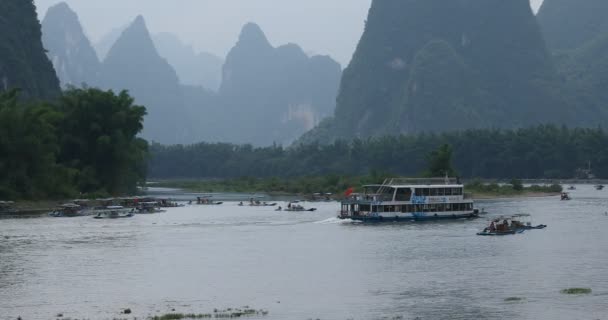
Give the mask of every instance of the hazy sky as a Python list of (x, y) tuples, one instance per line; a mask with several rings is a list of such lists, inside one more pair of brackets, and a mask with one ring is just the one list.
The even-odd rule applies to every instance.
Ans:
[[(329, 54), (344, 65), (348, 62), (361, 35), (371, 0), (186, 0), (65, 0), (76, 11), (87, 33), (93, 42), (97, 42), (103, 35), (118, 27), (126, 25), (141, 13), (144, 17), (152, 33), (169, 32), (177, 34), (184, 42), (191, 44), (200, 51), (208, 51), (224, 57), (235, 42), (242, 26), (247, 22), (257, 22), (262, 28), (273, 45), (279, 45), (291, 42), (301, 45), (306, 52), (320, 54)], [(56, 4), (60, 0), (35, 0), (41, 21), (49, 6)], [(538, 7), (543, 0), (531, 0), (534, 8)]]

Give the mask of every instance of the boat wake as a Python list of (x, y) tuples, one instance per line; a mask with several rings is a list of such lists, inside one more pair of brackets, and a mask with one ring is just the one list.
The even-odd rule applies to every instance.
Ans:
[(349, 224), (360, 223), (360, 221), (356, 221), (351, 219), (340, 219), (336, 217), (332, 217), (321, 221), (316, 221), (312, 223), (317, 224)]

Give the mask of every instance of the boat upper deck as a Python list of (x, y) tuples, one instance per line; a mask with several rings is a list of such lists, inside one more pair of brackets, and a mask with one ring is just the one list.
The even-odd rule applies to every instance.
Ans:
[(413, 179), (407, 178), (395, 178), (391, 179), (386, 179), (383, 184), (363, 185), (363, 193), (352, 194), (344, 203), (362, 203), (385, 202), (430, 203), (439, 203), (460, 202), (470, 198), (469, 196), (464, 193), (464, 185), (460, 184), (456, 179), (448, 178)]

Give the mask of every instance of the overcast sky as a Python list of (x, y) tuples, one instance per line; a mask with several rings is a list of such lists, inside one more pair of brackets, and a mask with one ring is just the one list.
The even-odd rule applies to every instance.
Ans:
[[(224, 57), (235, 42), (242, 26), (247, 22), (259, 23), (273, 45), (279, 45), (291, 42), (301, 45), (306, 52), (320, 54), (329, 54), (344, 65), (348, 62), (361, 35), (371, 0), (185, 0), (65, 0), (79, 16), (85, 30), (93, 42), (97, 42), (103, 35), (118, 27), (126, 25), (141, 13), (144, 17), (152, 33), (169, 32), (174, 33), (200, 51), (207, 51)], [(49, 6), (56, 4), (60, 0), (35, 0), (41, 21)], [(538, 7), (543, 0), (531, 0), (534, 8)]]

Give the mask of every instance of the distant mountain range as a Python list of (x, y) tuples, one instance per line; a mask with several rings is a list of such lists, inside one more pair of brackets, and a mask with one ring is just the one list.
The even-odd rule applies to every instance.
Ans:
[(77, 16), (64, 2), (49, 9), (43, 23), (45, 46), (64, 87), (71, 85), (79, 86), (83, 84), (118, 91), (126, 88), (138, 102), (148, 108), (143, 135), (147, 139), (167, 144), (207, 141), (223, 141), (261, 145), (290, 143), (315, 126), (323, 118), (332, 114), (341, 73), (341, 66), (328, 56), (308, 56), (298, 45), (290, 44), (276, 48), (272, 47), (259, 27), (254, 24), (247, 24), (225, 63), (218, 57), (205, 53), (198, 53), (190, 46), (184, 44), (173, 34), (150, 35), (143, 17), (137, 17), (133, 23), (104, 38), (103, 49), (112, 41), (111, 47), (100, 54), (104, 59), (101, 63), (83, 31)]
[[(273, 47), (258, 25), (246, 24), (235, 45), (222, 64), (221, 82), (217, 82), (219, 58), (203, 57), (174, 36), (165, 34), (151, 36), (141, 16), (120, 32), (102, 62), (98, 59), (75, 14), (66, 4), (50, 8), (43, 22), (43, 35), (30, 1), (0, 1), (0, 28), (12, 31), (0, 33), (0, 91), (19, 86), (24, 92), (24, 97), (48, 99), (59, 95), (59, 78), (63, 86), (85, 84), (97, 87), (131, 91), (137, 102), (149, 108), (143, 137), (166, 144), (217, 141), (263, 145), (275, 143), (288, 144), (310, 129), (299, 141), (306, 142), (409, 133), (436, 132), (474, 128), (516, 128), (545, 123), (564, 124), (572, 127), (605, 125), (608, 118), (608, 94), (604, 86), (608, 81), (608, 27), (603, 19), (608, 13), (608, 5), (598, 0), (545, 0), (536, 19), (526, 0), (373, 0), (365, 30), (350, 64), (342, 75), (340, 65), (328, 56), (309, 56), (296, 44)], [(217, 79), (207, 87), (200, 84), (210, 77)], [(176, 70), (190, 74), (184, 81)], [(215, 61), (207, 65), (202, 60)]]
[(22, 89), (21, 97), (28, 99), (52, 99), (60, 96), (60, 85), (52, 65), (45, 53), (42, 43), (41, 27), (32, 1), (16, 0), (1, 0), (0, 5), (0, 92), (14, 88)]
[(84, 84), (93, 85), (97, 84), (99, 79), (99, 74), (101, 65), (95, 51), (92, 46), (89, 40), (84, 33), (76, 13), (72, 11), (68, 5), (63, 3), (50, 7), (42, 23), (42, 41), (59, 79), (63, 88), (70, 85), (79, 87)]
[[(606, 120), (595, 113), (596, 109), (588, 104), (576, 103), (568, 87), (572, 84), (563, 80), (562, 70), (558, 68), (545, 44), (541, 30), (527, 0), (459, 0), (455, 1), (433, 0), (373, 0), (365, 30), (351, 62), (343, 76), (334, 119), (326, 122), (302, 138), (301, 142), (324, 141), (340, 138), (365, 137), (392, 134), (447, 131), (474, 128), (514, 128), (546, 123), (564, 124), (571, 126), (595, 126)], [(552, 0), (546, 0), (539, 16), (547, 21), (565, 21), (563, 17), (549, 17), (548, 13)], [(559, 5), (579, 6), (581, 1), (553, 0)], [(570, 36), (558, 30), (545, 30), (544, 34), (555, 34), (557, 38)], [(569, 12), (566, 7), (551, 12)]]

